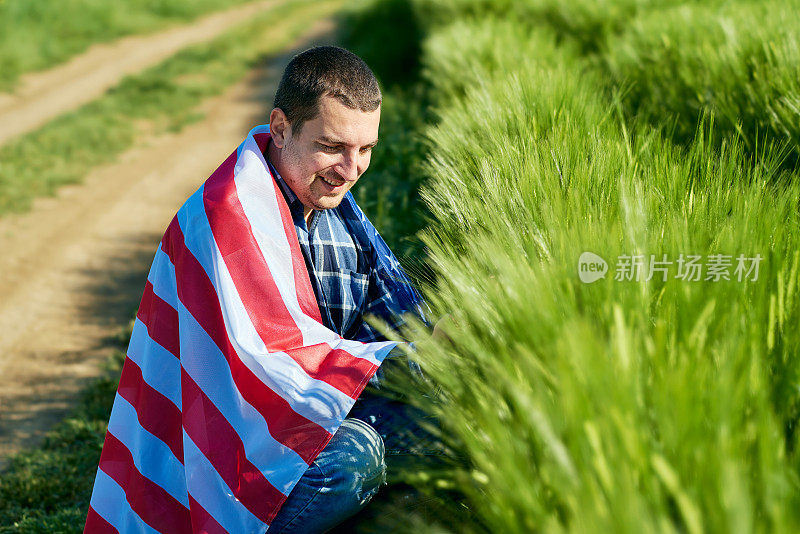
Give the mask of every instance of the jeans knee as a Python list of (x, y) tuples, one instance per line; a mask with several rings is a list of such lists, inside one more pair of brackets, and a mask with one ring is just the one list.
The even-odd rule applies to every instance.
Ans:
[(338, 492), (351, 494), (358, 505), (365, 505), (378, 490), (385, 479), (384, 443), (380, 435), (368, 423), (355, 419), (345, 419), (326, 449), (329, 453), (322, 461), (327, 465), (321, 466), (329, 475), (333, 484), (339, 486)]
[(346, 419), (294, 488), (270, 527), (270, 532), (322, 532), (336, 525), (355, 514), (368, 503), (385, 480), (384, 445), (382, 438), (371, 425), (357, 419)]

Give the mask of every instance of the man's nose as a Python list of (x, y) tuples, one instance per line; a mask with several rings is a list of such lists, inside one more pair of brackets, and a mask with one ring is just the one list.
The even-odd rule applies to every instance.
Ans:
[(347, 151), (343, 153), (341, 164), (340, 162), (337, 170), (342, 178), (348, 181), (354, 181), (358, 179), (360, 175), (359, 170), (359, 155), (358, 151)]

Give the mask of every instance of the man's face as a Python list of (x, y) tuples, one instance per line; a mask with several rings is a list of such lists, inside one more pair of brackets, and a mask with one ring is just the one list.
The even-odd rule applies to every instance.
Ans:
[(299, 134), (295, 136), (288, 122), (281, 127), (281, 116), (286, 117), (281, 110), (273, 110), (271, 121), (273, 128), (273, 143), (279, 150), (278, 161), (273, 161), (282, 177), (304, 205), (307, 219), (311, 211), (333, 208), (339, 205), (347, 191), (353, 186), (369, 165), (372, 147), (377, 143), (380, 114), (380, 108), (368, 113), (348, 108), (332, 97), (322, 96), (319, 103), (319, 113), (315, 118), (304, 123)]

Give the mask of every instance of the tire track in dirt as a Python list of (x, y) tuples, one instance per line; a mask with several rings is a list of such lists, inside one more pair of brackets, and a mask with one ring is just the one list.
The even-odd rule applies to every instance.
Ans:
[(287, 48), (292, 49), (268, 62), (222, 95), (206, 101), (200, 108), (207, 117), (175, 134), (163, 134), (140, 143), (113, 163), (93, 170), (80, 185), (62, 187), (57, 197), (35, 200), (32, 212), (0, 218), (0, 351), (0, 469), (5, 466), (8, 455), (35, 444), (52, 425), (63, 417), (88, 379), (100, 375), (100, 365), (117, 349), (112, 337), (132, 318), (142, 293), (147, 271), (161, 236), (179, 206), (232, 151), (252, 126), (266, 121), (270, 103), (285, 64), (296, 53), (310, 46), (333, 42), (334, 22), (324, 18)]
[(157, 33), (126, 37), (110, 43), (92, 45), (87, 51), (63, 64), (45, 71), (26, 74), (22, 76), (19, 87), (14, 93), (0, 93), (0, 145), (12, 138), (33, 130), (59, 115), (76, 108), (96, 98), (115, 85), (126, 75), (135, 73), (161, 62), (187, 46), (210, 40), (237, 24), (245, 21), (262, 11), (285, 2), (287, 0), (265, 0), (238, 6), (228, 10), (207, 15), (191, 23)]

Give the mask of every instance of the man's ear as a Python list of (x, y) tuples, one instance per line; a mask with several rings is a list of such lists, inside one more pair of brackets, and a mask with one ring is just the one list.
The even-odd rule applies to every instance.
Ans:
[(271, 139), (274, 145), (278, 148), (283, 148), (285, 145), (287, 137), (291, 136), (291, 126), (284, 112), (279, 108), (273, 108), (270, 114), (270, 129)]

